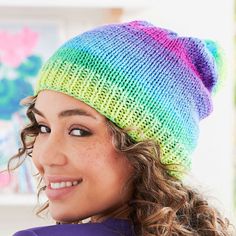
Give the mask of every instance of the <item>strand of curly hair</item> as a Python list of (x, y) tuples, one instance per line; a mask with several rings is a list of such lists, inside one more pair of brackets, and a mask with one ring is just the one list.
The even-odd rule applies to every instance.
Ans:
[[(117, 151), (124, 153), (134, 168), (134, 173), (129, 180), (134, 185), (134, 191), (132, 199), (129, 203), (130, 212), (129, 217), (133, 223), (134, 229), (137, 236), (152, 236), (156, 235), (169, 236), (228, 236), (233, 235), (230, 229), (230, 222), (225, 218), (223, 218), (217, 210), (209, 205), (207, 201), (197, 191), (185, 186), (182, 182), (167, 174), (168, 166), (162, 164), (160, 160), (160, 149), (157, 143), (150, 141), (146, 141), (134, 143), (127, 134), (127, 130), (123, 130), (119, 128), (107, 119), (107, 125), (111, 133), (114, 146)], [(30, 97), (22, 102), (28, 106), (27, 115), (31, 123), (23, 129), (21, 133), (22, 148), (20, 148), (18, 153), (9, 160), (8, 169), (10, 171), (15, 169), (21, 165), (23, 161), (19, 158), (25, 155), (31, 157), (34, 141), (38, 133), (37, 124), (32, 111), (36, 97)], [(47, 200), (43, 205), (40, 206), (37, 212), (38, 215), (48, 209), (49, 203)], [(42, 184), (42, 178), (39, 178), (38, 191), (38, 197), (45, 187)], [(11, 165), (16, 160), (18, 160), (17, 164)], [(82, 223), (80, 220), (75, 223)], [(125, 207), (123, 211), (128, 211)]]
[(218, 211), (209, 205), (197, 191), (187, 187), (180, 181), (172, 177), (167, 174), (168, 166), (163, 165), (160, 161), (160, 148), (154, 141), (147, 141), (136, 143), (132, 142), (125, 132), (109, 122), (109, 126), (112, 131), (114, 147), (124, 153), (135, 168), (135, 172), (132, 180), (135, 187), (135, 191), (131, 203), (132, 209), (131, 218), (135, 225), (135, 230), (137, 235), (150, 236), (155, 235), (172, 236), (176, 235), (195, 236), (223, 236), (231, 235), (229, 228), (230, 225), (228, 220), (223, 218)]

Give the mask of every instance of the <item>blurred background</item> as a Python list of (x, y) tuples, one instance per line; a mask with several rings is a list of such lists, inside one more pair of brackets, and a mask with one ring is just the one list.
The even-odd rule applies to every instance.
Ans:
[[(35, 79), (42, 64), (55, 49), (66, 40), (84, 31), (99, 25), (110, 23), (129, 21), (139, 19), (149, 21), (155, 25), (173, 30), (184, 36), (194, 36), (199, 38), (216, 40), (220, 43), (224, 52), (224, 59), (226, 66), (226, 75), (222, 79), (220, 88), (213, 98), (214, 106), (214, 112), (208, 118), (201, 122), (199, 144), (193, 155), (193, 170), (185, 181), (189, 184), (196, 186), (201, 192), (231, 220), (235, 222), (236, 204), (236, 143), (235, 108), (236, 104), (235, 85), (235, 62), (236, 24), (234, 0), (123, 0), (119, 1), (109, 0), (59, 0), (55, 1), (49, 0), (34, 1), (26, 0), (0, 0), (0, 170), (5, 169), (8, 158), (16, 153), (20, 143), (18, 136), (21, 129), (26, 121), (24, 113), (25, 109), (20, 106), (19, 102), (23, 97), (32, 94)], [(54, 223), (49, 216), (42, 219), (35, 216), (35, 207), (37, 203), (35, 181), (31, 176), (35, 173), (30, 162), (27, 162), (11, 176), (5, 173), (0, 174), (0, 235), (8, 236), (21, 229)]]

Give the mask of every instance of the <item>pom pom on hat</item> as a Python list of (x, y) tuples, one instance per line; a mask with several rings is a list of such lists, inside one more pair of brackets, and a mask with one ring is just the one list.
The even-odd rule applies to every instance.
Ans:
[(83, 33), (66, 42), (52, 55), (42, 68), (35, 93), (36, 94), (45, 89), (55, 90), (69, 95), (86, 103), (105, 116), (121, 128), (132, 129), (128, 133), (134, 141), (154, 140), (160, 144), (161, 152), (161, 162), (169, 168), (168, 173), (177, 178), (181, 178), (184, 172), (191, 168), (191, 154), (196, 147), (199, 130), (199, 121), (209, 115), (212, 110), (211, 92), (217, 84), (218, 74), (215, 60), (218, 56), (218, 52), (209, 41), (207, 42), (191, 37), (180, 37), (174, 32), (157, 27), (145, 21), (134, 21), (125, 23), (104, 25)]
[(213, 88), (213, 94), (217, 93), (221, 87), (225, 78), (226, 78), (226, 59), (223, 50), (218, 42), (207, 39), (205, 42), (206, 46), (213, 57), (216, 64), (217, 71), (218, 75), (218, 80), (216, 84)]

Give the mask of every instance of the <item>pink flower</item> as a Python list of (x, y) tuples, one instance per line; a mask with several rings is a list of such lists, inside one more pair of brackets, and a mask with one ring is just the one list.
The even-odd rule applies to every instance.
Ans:
[(0, 32), (0, 62), (13, 67), (16, 67), (20, 65), (23, 60), (27, 57), (32, 54), (32, 52), (36, 45), (38, 40), (38, 35), (37, 33), (32, 31), (28, 28), (23, 28), (22, 31), (14, 34), (4, 31)]
[(7, 173), (1, 173), (0, 176), (0, 186), (1, 188), (5, 187), (9, 185), (11, 181), (11, 175), (6, 172)]

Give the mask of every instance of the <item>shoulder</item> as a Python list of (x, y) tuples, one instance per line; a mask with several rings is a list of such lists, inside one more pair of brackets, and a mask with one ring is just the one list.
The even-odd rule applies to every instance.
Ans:
[(103, 223), (91, 223), (76, 225), (71, 224), (57, 225), (33, 228), (17, 232), (12, 236), (52, 236), (50, 235), (57, 236), (65, 236), (63, 235), (72, 236), (126, 236), (134, 236), (133, 232), (132, 234), (131, 226), (128, 222), (118, 221), (108, 220), (110, 221), (106, 221)]
[(82, 225), (71, 225), (67, 224), (69, 225), (58, 225), (41, 227), (33, 228), (17, 232), (12, 236), (62, 236), (66, 235), (69, 236), (76, 236), (74, 235), (85, 236), (95, 235), (100, 236), (116, 236), (119, 234), (115, 234), (104, 227), (100, 227), (102, 226), (97, 224), (95, 225), (90, 224)]

